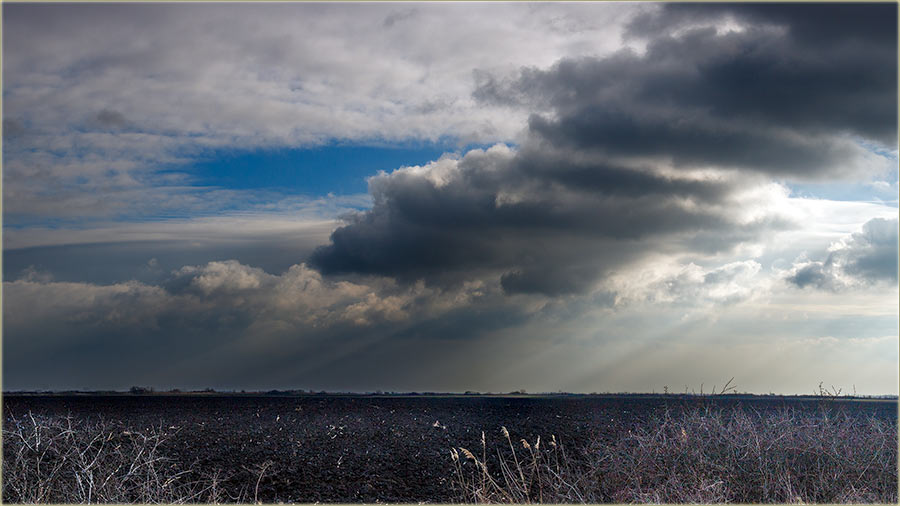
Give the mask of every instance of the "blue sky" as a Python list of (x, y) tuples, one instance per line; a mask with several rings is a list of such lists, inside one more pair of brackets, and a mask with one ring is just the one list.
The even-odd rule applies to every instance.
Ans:
[[(439, 158), (444, 154), (458, 152), (450, 142), (413, 146), (394, 145), (376, 146), (361, 144), (327, 145), (313, 148), (218, 152), (184, 169), (194, 180), (194, 184), (216, 186), (232, 189), (273, 189), (293, 193), (319, 196), (331, 193), (340, 195), (366, 193), (367, 189), (367, 178), (379, 171), (391, 171), (402, 166), (421, 165)], [(480, 146), (465, 146), (461, 152)]]
[(807, 393), (822, 381), (872, 394), (897, 393), (897, 244), (898, 194), (896, 5), (583, 3), (278, 4), (3, 4), (3, 83), (3, 388), (189, 388), (479, 391), (660, 391), (663, 385), (714, 384), (735, 376), (741, 391)]
[[(793, 195), (799, 197), (846, 201), (862, 201), (883, 202), (886, 206), (897, 207), (898, 203), (896, 187), (885, 181), (881, 184), (865, 183), (855, 183), (836, 185), (829, 183), (814, 183), (792, 184), (788, 185)], [(896, 172), (892, 175), (896, 179)]]

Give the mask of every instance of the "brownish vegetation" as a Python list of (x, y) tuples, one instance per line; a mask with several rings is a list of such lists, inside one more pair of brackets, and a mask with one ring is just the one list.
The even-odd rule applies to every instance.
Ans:
[(461, 499), (467, 502), (560, 503), (897, 503), (897, 425), (880, 419), (826, 406), (817, 411), (782, 410), (761, 412), (739, 407), (724, 409), (700, 405), (669, 412), (637, 426), (614, 441), (594, 440), (579, 458), (568, 457), (556, 438), (514, 441), (505, 427), (501, 429), (507, 443), (496, 449), (496, 469), (488, 465), (488, 450), (483, 443), (479, 457), (465, 447), (451, 452)]

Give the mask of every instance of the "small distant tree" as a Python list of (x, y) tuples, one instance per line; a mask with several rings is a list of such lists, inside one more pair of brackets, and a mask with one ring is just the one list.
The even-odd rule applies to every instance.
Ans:
[(132, 386), (129, 390), (130, 393), (135, 395), (142, 394), (147, 394), (153, 392), (153, 389), (149, 387), (137, 386)]

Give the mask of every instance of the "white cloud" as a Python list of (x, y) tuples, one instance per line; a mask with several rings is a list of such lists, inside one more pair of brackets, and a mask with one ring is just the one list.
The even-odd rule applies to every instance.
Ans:
[(898, 221), (896, 217), (892, 219), (874, 218), (862, 225), (861, 229), (832, 243), (827, 249), (828, 255), (823, 260), (811, 260), (804, 253), (784, 275), (786, 280), (800, 288), (812, 287), (834, 291), (864, 288), (876, 283), (896, 284), (898, 263)]
[(471, 97), (473, 68), (544, 66), (563, 56), (605, 54), (619, 48), (623, 22), (644, 7), (614, 4), (599, 5), (423, 4), (411, 11), (389, 4), (99, 5), (21, 6), (6, 8), (4, 28), (4, 119), (19, 126), (16, 137), (5, 144), (5, 200), (11, 213), (50, 216), (100, 216), (138, 210), (135, 204), (166, 203), (191, 207), (198, 193), (182, 187), (144, 194), (146, 190), (166, 185), (158, 171), (218, 148), (239, 149), (312, 146), (333, 140), (380, 142), (457, 139), (464, 143), (511, 141), (523, 126), (526, 114), (476, 104)]
[(236, 261), (232, 260), (224, 262), (211, 262), (202, 267), (187, 266), (176, 272), (180, 276), (191, 276), (191, 285), (198, 288), (207, 296), (215, 292), (233, 293), (260, 288), (263, 281), (273, 277), (260, 269), (241, 265)]
[(115, 324), (140, 326), (155, 319), (177, 315), (190, 327), (210, 318), (215, 319), (232, 312), (241, 313), (252, 321), (275, 320), (289, 323), (292, 328), (302, 333), (304, 326), (328, 326), (346, 323), (365, 326), (384, 321), (399, 321), (408, 319), (413, 308), (419, 318), (442, 313), (465, 304), (484, 294), (483, 284), (469, 283), (452, 292), (430, 289), (421, 284), (405, 288), (383, 278), (356, 281), (328, 280), (304, 264), (295, 265), (280, 275), (272, 275), (258, 268), (228, 260), (178, 268), (162, 286), (155, 286), (134, 281), (107, 285), (84, 283), (56, 282), (48, 277), (29, 273), (17, 280), (4, 283), (6, 298), (4, 309), (10, 339), (16, 341), (16, 331), (31, 331), (47, 322), (55, 324), (74, 320), (86, 325)]

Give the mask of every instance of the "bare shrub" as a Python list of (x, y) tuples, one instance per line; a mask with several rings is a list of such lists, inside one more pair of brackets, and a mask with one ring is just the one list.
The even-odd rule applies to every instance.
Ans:
[(182, 469), (179, 464), (163, 456), (160, 448), (174, 429), (157, 428), (144, 431), (128, 430), (110, 422), (77, 420), (70, 417), (29, 415), (22, 418), (8, 417), (3, 429), (3, 473), (2, 498), (4, 503), (174, 503), (197, 502), (213, 503), (237, 499), (223, 496), (220, 486), (222, 480), (218, 473), (204, 474), (191, 469)]
[(728, 410), (707, 408), (690, 409), (673, 418), (667, 411), (663, 419), (639, 428), (610, 448), (595, 448), (596, 454), (609, 456), (605, 465), (595, 462), (601, 468), (606, 487), (612, 494), (611, 499), (626, 502), (644, 502), (652, 496), (651, 502), (803, 502), (832, 503), (876, 498), (880, 502), (897, 502), (897, 429), (885, 421), (869, 416), (851, 415), (844, 411), (834, 413), (826, 411), (802, 412), (791, 409), (762, 413), (739, 408)]
[[(523, 440), (518, 455), (508, 435), (511, 453), (498, 451), (495, 469), (465, 450), (450, 452), (455, 464), (456, 486), (465, 502), (635, 503), (897, 503), (897, 426), (875, 417), (828, 410), (806, 411), (791, 409), (761, 412), (739, 407), (724, 409), (703, 405), (669, 410), (608, 442), (594, 441), (576, 458), (567, 457), (559, 445), (530, 445)], [(465, 460), (474, 461), (475, 469), (464, 467)]]

